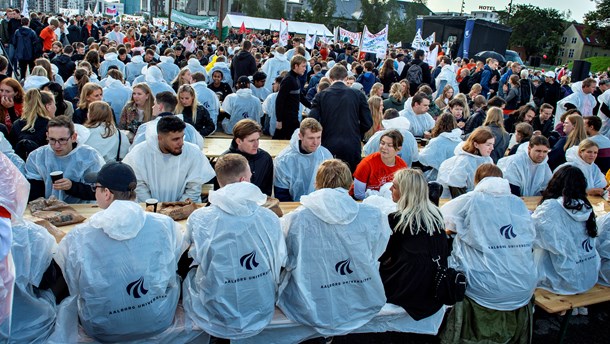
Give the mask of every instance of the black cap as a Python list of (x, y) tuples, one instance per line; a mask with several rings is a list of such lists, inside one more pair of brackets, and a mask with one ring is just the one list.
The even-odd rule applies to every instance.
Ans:
[(104, 187), (114, 191), (119, 191), (126, 192), (135, 190), (137, 183), (135, 173), (130, 166), (121, 162), (113, 162), (106, 163), (99, 171), (100, 172), (87, 174), (85, 177), (85, 181), (89, 183), (98, 183)]
[(267, 75), (263, 72), (257, 71), (252, 77), (253, 81), (258, 81), (265, 80), (267, 79)]

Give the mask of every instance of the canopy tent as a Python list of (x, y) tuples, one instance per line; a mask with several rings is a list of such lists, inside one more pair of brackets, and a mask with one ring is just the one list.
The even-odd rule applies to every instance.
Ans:
[[(222, 23), (223, 28), (224, 27), (240, 28), (243, 22), (247, 30), (265, 30), (269, 29), (272, 31), (278, 31), (279, 33), (280, 20), (245, 16), (232, 14), (227, 14)], [(322, 24), (305, 22), (288, 21), (288, 31), (291, 32), (304, 35), (308, 33), (313, 34), (317, 33), (318, 36), (325, 36), (332, 37), (333, 33)]]

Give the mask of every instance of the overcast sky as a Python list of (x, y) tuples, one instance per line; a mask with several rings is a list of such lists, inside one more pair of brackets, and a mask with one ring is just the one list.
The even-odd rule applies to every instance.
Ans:
[[(572, 11), (571, 19), (575, 20), (582, 23), (584, 14), (595, 9), (595, 3), (590, 0), (532, 0), (528, 1), (518, 0), (514, 0), (512, 5), (519, 4), (526, 4), (528, 3), (541, 8), (553, 7), (562, 12), (568, 9)], [(478, 6), (491, 6), (498, 10), (502, 10), (506, 8), (510, 1), (508, 0), (481, 0), (477, 1), (471, 0), (466, 0), (465, 8), (465, 12), (469, 13), (474, 10), (478, 10)], [(428, 0), (428, 6), (432, 11), (445, 12), (445, 11), (460, 12), (461, 0)]]

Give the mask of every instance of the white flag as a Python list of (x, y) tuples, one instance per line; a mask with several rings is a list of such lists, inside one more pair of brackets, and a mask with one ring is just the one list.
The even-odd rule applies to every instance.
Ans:
[(28, 0), (23, 0), (23, 8), (21, 12), (24, 17), (29, 18), (29, 11), (28, 4)]
[(99, 13), (99, 5), (98, 7), (99, 3), (97, 1), (96, 3), (93, 11), (94, 15), (98, 15)]
[(438, 55), (438, 46), (436, 46), (432, 51), (428, 53), (426, 59), (426, 63), (433, 69), (436, 67)]
[(312, 50), (314, 49), (317, 36), (317, 34), (312, 35), (306, 34), (305, 47), (307, 49)]
[(288, 29), (288, 23), (282, 18), (280, 22), (280, 25), (279, 38), (278, 42), (280, 46), (284, 46), (288, 45), (289, 36)]
[(412, 44), (413, 49), (417, 50), (422, 49), (423, 38), (422, 38), (421, 34), (421, 30), (417, 30), (416, 34), (413, 40), (411, 46)]

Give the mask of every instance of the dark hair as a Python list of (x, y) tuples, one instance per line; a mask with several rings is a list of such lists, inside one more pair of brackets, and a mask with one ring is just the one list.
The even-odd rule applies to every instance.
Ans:
[(517, 115), (517, 120), (518, 122), (522, 122), (525, 120), (525, 116), (529, 111), (533, 111), (534, 113), (534, 117), (536, 114), (536, 110), (535, 106), (528, 104), (527, 104), (520, 107), (516, 110), (515, 109), (514, 115)]
[(2, 55), (0, 55), (0, 71), (5, 70), (8, 66), (8, 59)]
[(412, 103), (413, 104), (421, 104), (424, 99), (429, 99), (426, 93), (422, 92), (418, 92), (413, 96)]
[[(579, 211), (584, 208), (590, 210), (593, 208), (587, 197), (586, 191), (587, 185), (587, 180), (583, 173), (578, 167), (567, 165), (555, 171), (547, 187), (542, 193), (541, 205), (546, 199), (556, 199), (563, 196), (563, 207), (568, 210), (575, 210)], [(592, 210), (590, 215), (586, 222), (586, 228), (587, 234), (591, 237), (597, 237), (597, 227), (595, 218), (595, 214)]]
[(424, 55), (424, 51), (420, 49), (419, 49), (415, 51), (414, 55), (414, 59), (421, 59)]
[(385, 120), (387, 120), (399, 117), (400, 116), (399, 111), (393, 108), (389, 108), (384, 111), (383, 118)]
[(171, 132), (181, 132), (185, 130), (186, 126), (185, 122), (176, 116), (164, 116), (157, 122), (157, 132), (160, 134), (167, 134)]
[(66, 54), (72, 54), (74, 52), (74, 48), (72, 46), (68, 45), (66, 45), (63, 49), (63, 53)]
[(600, 131), (600, 130), (602, 126), (602, 121), (599, 117), (595, 116), (587, 116), (583, 118), (587, 123), (586, 122), (586, 126), (591, 126), (593, 127), (595, 131)]
[(383, 137), (389, 137), (394, 142), (392, 142), (394, 149), (396, 149), (403, 146), (403, 136), (399, 131), (395, 129), (391, 129), (382, 134), (381, 138), (380, 136), (380, 142)]
[(70, 135), (73, 135), (75, 131), (74, 123), (73, 122), (68, 116), (63, 115), (55, 117), (49, 121), (47, 125), (47, 132), (49, 128), (56, 127), (61, 127), (68, 128), (69, 130)]
[(177, 104), (177, 97), (172, 92), (168, 91), (162, 91), (164, 92), (157, 93), (155, 97), (156, 102), (163, 105), (164, 111), (167, 112), (172, 112), (174, 111)]
[(488, 100), (487, 105), (489, 107), (497, 107), (501, 108), (502, 106), (506, 104), (506, 101), (500, 97), (496, 96), (495, 96)]
[(235, 86), (236, 86), (237, 89), (240, 89), (249, 88), (250, 82), (249, 78), (246, 76), (240, 76), (237, 81)]
[(454, 130), (454, 129), (458, 127), (457, 122), (454, 116), (450, 113), (445, 112), (438, 117), (434, 127), (431, 131), (432, 138), (438, 137), (441, 133), (446, 132), (450, 132)]
[(205, 75), (201, 72), (196, 72), (191, 75), (193, 81), (198, 82), (206, 81)]
[(45, 84), (40, 88), (43, 89), (48, 88), (49, 91), (54, 94), (56, 109), (55, 116), (64, 115), (67, 108), (66, 102), (65, 104), (64, 98), (63, 87), (59, 83), (53, 82), (49, 82)]
[(529, 141), (529, 147), (533, 147), (539, 145), (543, 145), (547, 147), (548, 148), (550, 148), (550, 144), (548, 140), (545, 136), (541, 135), (536, 135), (538, 136), (533, 136)]

